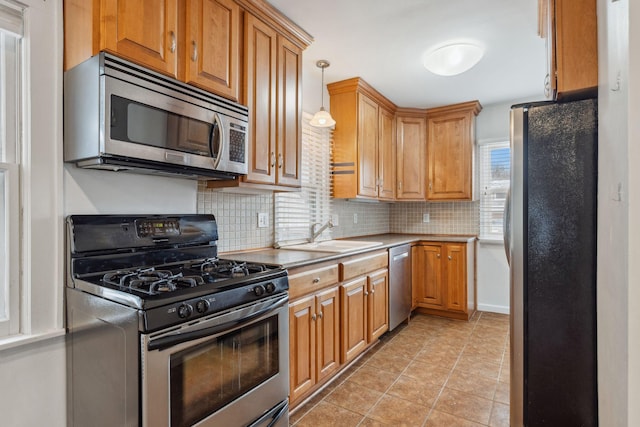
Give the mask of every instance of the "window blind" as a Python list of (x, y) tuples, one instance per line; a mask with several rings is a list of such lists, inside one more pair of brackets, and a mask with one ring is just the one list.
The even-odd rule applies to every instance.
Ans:
[(480, 192), (480, 239), (503, 240), (503, 221), (506, 198), (510, 183), (510, 150), (509, 141), (480, 142), (478, 152), (479, 156)]
[[(314, 223), (324, 224), (330, 219), (331, 211), (331, 190), (330, 167), (332, 133), (331, 129), (313, 127), (309, 125), (312, 115), (304, 113), (302, 119), (301, 192), (276, 193), (274, 203), (275, 240), (277, 244), (284, 245), (306, 241), (311, 235), (311, 228)], [(318, 239), (323, 240), (330, 238), (330, 231), (328, 228)]]

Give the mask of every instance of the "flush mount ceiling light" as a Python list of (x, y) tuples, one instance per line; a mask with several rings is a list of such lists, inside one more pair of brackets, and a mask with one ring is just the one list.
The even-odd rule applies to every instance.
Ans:
[(425, 55), (423, 63), (426, 69), (435, 74), (443, 76), (450, 76), (457, 75), (469, 70), (479, 62), (483, 56), (484, 52), (483, 48), (477, 45), (469, 43), (457, 43), (443, 46), (431, 51)]
[(331, 127), (335, 125), (335, 120), (331, 117), (330, 113), (325, 110), (323, 101), (324, 89), (324, 69), (330, 65), (329, 61), (325, 60), (320, 60), (316, 62), (316, 66), (322, 69), (321, 99), (321, 107), (319, 111), (315, 113), (313, 117), (310, 122), (310, 125), (316, 127)]

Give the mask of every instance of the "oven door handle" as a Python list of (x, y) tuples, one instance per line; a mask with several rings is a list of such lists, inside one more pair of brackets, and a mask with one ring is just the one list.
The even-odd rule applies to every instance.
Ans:
[(209, 327), (199, 328), (195, 330), (181, 330), (155, 339), (149, 342), (148, 347), (148, 351), (158, 350), (160, 351), (182, 343), (213, 335), (230, 329), (259, 317), (268, 312), (276, 309), (288, 302), (288, 294), (263, 307), (256, 311), (238, 317), (226, 322)]

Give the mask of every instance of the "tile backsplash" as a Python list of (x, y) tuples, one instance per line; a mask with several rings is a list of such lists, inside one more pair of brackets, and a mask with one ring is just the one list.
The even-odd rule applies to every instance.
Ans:
[[(391, 206), (389, 222), (390, 226), (390, 232), (395, 233), (424, 234), (468, 234), (475, 235), (479, 234), (479, 201), (473, 202), (439, 202), (435, 203), (421, 202), (410, 202), (396, 203)], [(424, 214), (428, 214), (429, 222), (424, 223)]]
[[(273, 215), (273, 197), (272, 193), (258, 194), (236, 194), (211, 190), (206, 188), (206, 183), (200, 181), (198, 185), (197, 212), (203, 214), (214, 214), (217, 220), (219, 234), (218, 251), (222, 252), (269, 247), (273, 246), (273, 232), (274, 228)], [(268, 227), (258, 228), (258, 213), (268, 213)]]
[[(330, 230), (332, 238), (346, 238), (385, 233), (434, 234), (479, 234), (479, 202), (441, 202), (437, 203), (417, 202), (378, 203), (361, 202), (334, 199), (332, 203), (332, 214), (338, 216), (338, 225)], [(205, 183), (198, 183), (197, 213), (213, 213), (218, 221), (219, 233), (219, 252), (272, 247), (274, 241), (273, 194), (237, 194), (215, 191), (207, 189)], [(258, 229), (257, 222), (258, 213), (269, 213), (268, 227)], [(425, 213), (429, 214), (429, 223), (423, 222)], [(356, 215), (358, 222), (353, 222)]]

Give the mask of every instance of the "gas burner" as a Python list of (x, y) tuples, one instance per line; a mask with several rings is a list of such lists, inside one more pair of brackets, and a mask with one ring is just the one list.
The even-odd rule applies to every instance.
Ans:
[(255, 273), (258, 273), (269, 270), (266, 266), (260, 264), (256, 264), (239, 261), (229, 260), (214, 258), (210, 258), (191, 265), (192, 269), (200, 270), (203, 274), (212, 278), (234, 278), (245, 277)]
[(182, 273), (173, 274), (170, 270), (155, 270), (152, 266), (151, 268), (134, 270), (119, 270), (114, 272), (106, 273), (103, 277), (103, 281), (106, 283), (143, 292), (149, 294), (154, 294), (174, 291), (183, 288), (195, 287), (204, 284), (202, 277), (196, 276), (190, 276), (184, 277)]

